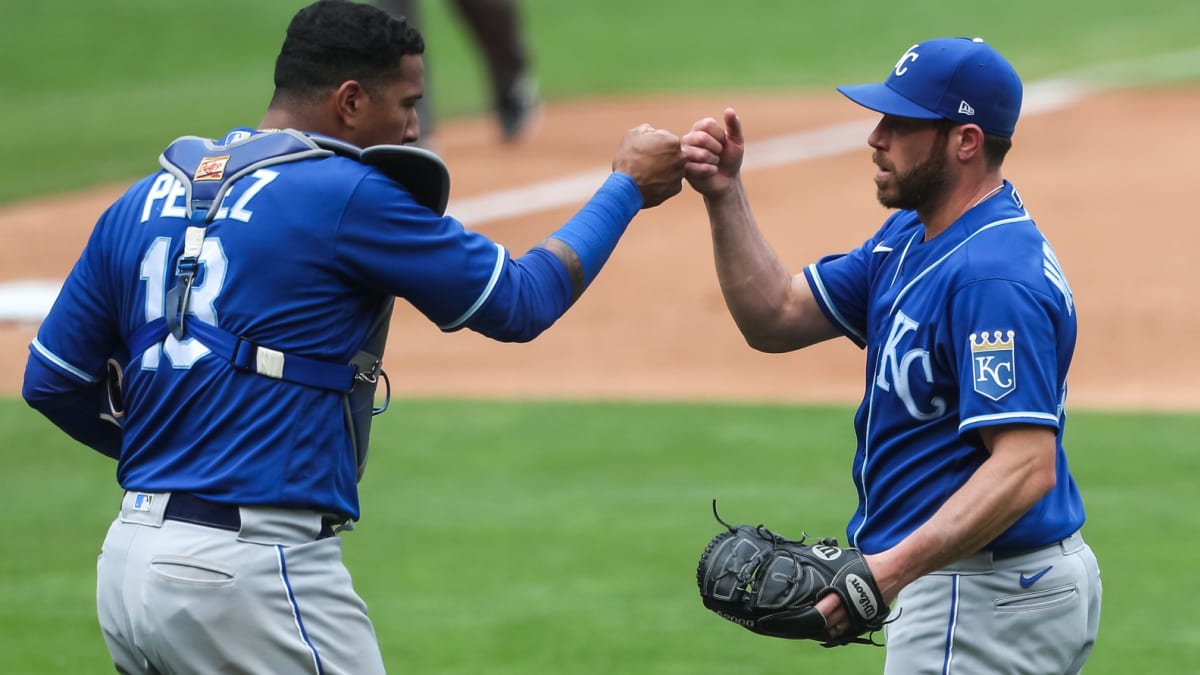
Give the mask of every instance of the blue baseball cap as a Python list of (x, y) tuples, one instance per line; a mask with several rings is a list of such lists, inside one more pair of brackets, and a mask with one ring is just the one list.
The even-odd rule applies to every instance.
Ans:
[(837, 87), (838, 91), (861, 106), (888, 115), (921, 119), (948, 119), (959, 124), (976, 124), (986, 133), (1004, 137), (1012, 137), (1020, 111), (1023, 87), (1019, 77), (1008, 61), (980, 38), (934, 38), (912, 46), (899, 58), (886, 82)]

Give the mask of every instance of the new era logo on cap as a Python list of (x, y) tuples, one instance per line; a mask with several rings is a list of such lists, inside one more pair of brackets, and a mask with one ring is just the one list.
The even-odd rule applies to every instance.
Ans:
[(839, 91), (855, 102), (871, 110), (893, 116), (922, 119), (948, 119), (961, 124), (974, 123), (986, 133), (1006, 137), (1012, 136), (1021, 107), (1022, 85), (1019, 76), (1005, 58), (980, 38), (938, 38), (912, 46), (897, 60), (886, 82), (838, 87)]

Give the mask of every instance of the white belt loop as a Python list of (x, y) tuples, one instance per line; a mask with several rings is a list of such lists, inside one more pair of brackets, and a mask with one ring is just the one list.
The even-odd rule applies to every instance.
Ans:
[(1080, 531), (1077, 531), (1072, 534), (1058, 543), (1064, 555), (1069, 555), (1077, 552), (1082, 549), (1085, 545)]

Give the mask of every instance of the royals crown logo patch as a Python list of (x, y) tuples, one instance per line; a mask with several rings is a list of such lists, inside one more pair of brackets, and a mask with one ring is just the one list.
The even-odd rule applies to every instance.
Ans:
[(1016, 388), (1015, 371), (1015, 331), (1009, 330), (1003, 333), (1000, 331), (973, 333), (969, 336), (972, 364), (973, 387), (976, 392), (993, 400), (997, 400), (1013, 392)]

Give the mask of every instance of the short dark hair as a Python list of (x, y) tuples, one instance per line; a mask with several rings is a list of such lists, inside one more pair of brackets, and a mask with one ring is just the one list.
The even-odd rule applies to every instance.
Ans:
[(1011, 148), (1012, 144), (1011, 138), (992, 134), (985, 134), (984, 139), (984, 151), (987, 162), (988, 169), (996, 169), (1000, 167), (1005, 157)]
[(421, 34), (403, 18), (394, 18), (387, 12), (370, 4), (343, 0), (320, 0), (298, 11), (291, 21), (275, 65), (274, 80), (277, 95), (282, 92), (304, 98), (338, 86), (348, 80), (356, 80), (368, 89), (397, 75), (402, 56), (423, 54), (425, 46)]

